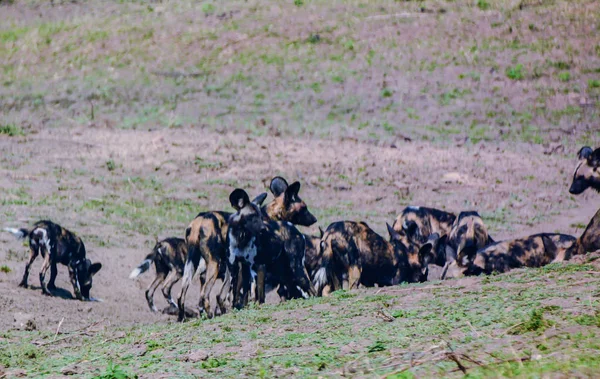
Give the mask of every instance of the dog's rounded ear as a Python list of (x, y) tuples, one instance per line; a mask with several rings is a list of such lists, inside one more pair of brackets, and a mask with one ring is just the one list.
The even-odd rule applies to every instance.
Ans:
[(288, 183), (287, 182), (283, 177), (277, 176), (272, 179), (269, 187), (272, 194), (276, 197), (278, 197), (286, 191), (288, 187)]
[(102, 267), (102, 264), (98, 262), (93, 264), (89, 267), (89, 268), (88, 272), (90, 276), (92, 276), (96, 274)]
[(300, 182), (297, 181), (288, 186), (288, 187), (285, 191), (285, 195), (284, 199), (286, 203), (291, 201), (294, 197), (297, 197), (301, 186)]
[(229, 198), (231, 206), (238, 211), (244, 207), (250, 202), (248, 194), (242, 189), (237, 188), (239, 189), (235, 189), (230, 195)]
[(324, 234), (324, 232), (321, 226), (318, 227), (320, 236), (318, 237), (322, 239)]
[(557, 247), (550, 237), (544, 234), (543, 236), (542, 234), (542, 242), (544, 246), (545, 252), (546, 255), (551, 256), (556, 256), (557, 252)]
[(587, 159), (591, 156), (593, 152), (592, 148), (588, 146), (585, 146), (581, 148), (578, 153), (578, 160)]
[(399, 241), (401, 238), (398, 232), (395, 231), (393, 227), (386, 222), (386, 226), (388, 231), (389, 237), (390, 235), (390, 240), (395, 240)]
[(590, 160), (591, 165), (595, 167), (600, 166), (600, 147), (592, 152), (588, 158), (589, 162)]
[(434, 247), (434, 242), (431, 240), (429, 240), (419, 248), (418, 257), (422, 268), (426, 268), (428, 264), (434, 261), (435, 261), (435, 257), (433, 249)]
[(251, 202), (260, 207), (261, 207), (267, 196), (267, 193), (265, 192), (257, 196)]
[(411, 221), (404, 221), (402, 225), (402, 228), (409, 239), (415, 241), (419, 241), (422, 243), (418, 224), (414, 221), (410, 220)]

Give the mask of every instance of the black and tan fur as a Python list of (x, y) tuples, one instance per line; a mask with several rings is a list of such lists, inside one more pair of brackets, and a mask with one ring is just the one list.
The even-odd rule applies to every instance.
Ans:
[(582, 255), (591, 252), (600, 251), (600, 209), (599, 209), (588, 224), (582, 235), (578, 238), (571, 248), (566, 251), (564, 259), (567, 260), (576, 255)]
[(326, 285), (330, 285), (333, 291), (344, 288), (342, 281), (346, 275), (349, 289), (357, 288), (361, 285), (368, 287), (376, 285), (381, 286), (394, 285), (403, 282), (421, 282), (426, 280), (427, 274), (427, 265), (433, 258), (430, 244), (426, 243), (421, 250), (414, 245), (406, 246), (401, 242), (399, 234), (393, 230), (392, 226), (387, 225), (390, 236), (390, 242), (375, 232), (364, 222), (341, 221), (330, 224), (326, 230), (321, 243), (323, 258), (322, 266), (315, 275), (315, 287), (320, 294)]
[(314, 224), (317, 220), (315, 216), (311, 214), (305, 202), (298, 195), (301, 185), (297, 181), (289, 185), (285, 179), (281, 177), (274, 177), (271, 181), (269, 188), (274, 197), (270, 203), (262, 208), (262, 212), (265, 217), (274, 221), (286, 221), (295, 225), (310, 226)]
[[(156, 312), (157, 308), (154, 304), (154, 294), (157, 288), (162, 284), (162, 292), (169, 306), (165, 313), (171, 313), (177, 309), (177, 305), (171, 295), (172, 286), (179, 281), (183, 275), (184, 267), (187, 257), (187, 244), (185, 240), (181, 238), (171, 237), (156, 242), (150, 254), (148, 254), (142, 263), (132, 271), (129, 277), (131, 279), (135, 279), (148, 270), (153, 263), (156, 270), (156, 276), (145, 292), (145, 296), (149, 307), (151, 311)], [(205, 270), (205, 261), (201, 259), (199, 270), (202, 274)]]
[(448, 238), (446, 252), (446, 261), (450, 262), (457, 259), (462, 260), (466, 259), (471, 260), (479, 250), (495, 242), (489, 235), (487, 229), (480, 215), (474, 211), (465, 211), (460, 213), (454, 222)]
[(320, 247), (320, 242), (324, 235), (324, 231), (319, 226), (319, 235), (304, 235), (306, 243), (305, 256), (305, 266), (311, 278), (313, 278), (316, 272), (322, 265), (322, 255)]
[(523, 238), (495, 243), (480, 250), (474, 255), (464, 255), (462, 260), (458, 260), (452, 263), (448, 270), (446, 277), (451, 278), (496, 273), (504, 273), (516, 268), (527, 267), (541, 267), (555, 261), (562, 261), (566, 251), (575, 243), (575, 237), (569, 235), (553, 233), (540, 233)]
[[(181, 307), (185, 302), (184, 298), (201, 256), (205, 259), (207, 268), (206, 275), (206, 284), (200, 287), (201, 297), (198, 311), (203, 312), (207, 309), (204, 303), (208, 303), (208, 298), (217, 279), (224, 277), (226, 256), (228, 247), (226, 241), (228, 230), (228, 220), (232, 213), (226, 212), (213, 211), (200, 213), (192, 222), (186, 231), (186, 240), (188, 244), (189, 255), (186, 264), (190, 271), (189, 275), (184, 272), (184, 277), (182, 283), (182, 289), (178, 297), (180, 320), (184, 318), (184, 312)], [(262, 208), (261, 213), (266, 220), (271, 219), (291, 222), (306, 226), (312, 225), (316, 220), (298, 194), (300, 183), (296, 182), (289, 185), (282, 177), (274, 177), (271, 182), (270, 189), (274, 196), (273, 202)], [(267, 194), (262, 194), (252, 201), (260, 206), (265, 199)], [(226, 293), (226, 288), (221, 289), (219, 299)], [(210, 317), (213, 313), (207, 312)], [(232, 274), (237, 277), (237, 272)]]
[[(256, 299), (260, 304), (265, 302), (265, 286), (268, 273), (280, 287), (280, 292), (293, 297), (295, 292), (304, 297), (315, 293), (304, 265), (305, 240), (303, 235), (289, 222), (280, 222), (264, 218), (260, 209), (254, 204), (250, 202), (246, 193), (239, 189), (230, 194), (230, 201), (237, 212), (232, 215), (229, 220), (230, 225), (228, 234), (230, 263), (239, 262), (248, 269), (240, 271), (234, 290), (234, 306), (241, 307), (247, 305), (251, 279), (256, 281)], [(260, 219), (260, 226), (255, 220)]]
[[(582, 194), (586, 189), (591, 188), (600, 192), (600, 148), (593, 151), (587, 146), (580, 149), (578, 156), (579, 160), (569, 192), (573, 194)], [(598, 210), (588, 224), (582, 235), (578, 238), (576, 242), (565, 254), (565, 260), (575, 255), (581, 255), (600, 250), (600, 210)]]
[[(5, 228), (4, 230), (9, 232), (21, 239), (28, 238), (30, 250), (30, 254), (20, 286), (27, 287), (30, 268), (37, 256), (41, 255), (44, 260), (39, 276), (40, 283), (43, 294), (52, 296), (51, 291), (56, 289), (55, 282), (57, 274), (57, 264), (60, 263), (68, 267), (70, 280), (73, 287), (75, 298), (82, 300), (91, 300), (90, 295), (93, 277), (103, 266), (99, 263), (93, 263), (86, 256), (86, 250), (83, 241), (73, 233), (51, 221), (43, 220), (35, 223), (30, 230), (26, 229)], [(47, 286), (45, 282), (45, 275), (49, 268), (51, 273)]]
[(572, 194), (580, 194), (589, 188), (595, 189), (596, 191), (600, 192), (600, 148), (593, 150), (590, 147), (586, 146), (580, 149), (578, 153), (578, 158), (579, 160), (573, 176), (573, 180), (569, 192)]
[(449, 234), (456, 218), (455, 214), (432, 208), (416, 206), (407, 206), (398, 216), (393, 225), (393, 229), (400, 235), (404, 235), (413, 242), (420, 244), (426, 243), (430, 235), (436, 233), (440, 236)]
[[(225, 263), (228, 257), (227, 250), (227, 239), (228, 225), (227, 221), (232, 213), (216, 211), (199, 213), (186, 229), (185, 238), (188, 249), (188, 255), (185, 264), (181, 290), (178, 296), (177, 306), (179, 311), (178, 320), (182, 322), (185, 317), (185, 296), (195, 274), (203, 259), (206, 266), (206, 283), (200, 282), (200, 297), (198, 307), (200, 313), (206, 312), (208, 317), (212, 317), (214, 313), (210, 310), (209, 296), (218, 278), (224, 279), (227, 268)], [(229, 288), (224, 286), (219, 291), (217, 303), (221, 312), (224, 312), (224, 297)]]

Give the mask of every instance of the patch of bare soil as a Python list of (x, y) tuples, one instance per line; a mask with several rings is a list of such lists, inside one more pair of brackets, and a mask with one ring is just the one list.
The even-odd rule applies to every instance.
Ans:
[[(1, 234), (0, 262), (10, 269), (9, 273), (0, 272), (0, 329), (13, 328), (13, 314), (20, 312), (32, 314), (38, 329), (55, 330), (62, 319), (61, 330), (73, 330), (97, 322), (105, 326), (138, 323), (170, 322), (174, 319), (168, 315), (152, 314), (147, 307), (143, 292), (153, 278), (153, 269), (136, 281), (128, 280), (129, 273), (149, 252), (155, 237), (131, 222), (136, 217), (160, 231), (158, 236), (180, 235), (197, 212), (208, 209), (228, 209), (227, 195), (236, 185), (255, 193), (264, 191), (270, 178), (279, 174), (302, 183), (301, 196), (318, 217), (321, 227), (340, 219), (366, 220), (377, 231), (385, 233), (385, 222), (391, 222), (403, 207), (409, 204), (426, 205), (451, 210), (478, 209), (490, 219), (493, 237), (521, 236), (532, 232), (557, 230), (578, 235), (582, 230), (573, 223), (586, 224), (596, 208), (594, 198), (570, 199), (567, 190), (575, 162), (571, 155), (544, 155), (541, 150), (527, 146), (465, 146), (448, 150), (424, 143), (388, 142), (371, 144), (348, 140), (326, 141), (301, 138), (257, 137), (241, 134), (219, 134), (200, 129), (180, 129), (149, 132), (91, 128), (75, 129), (49, 129), (23, 137), (0, 137), (2, 152), (1, 201), (2, 226), (24, 227), (41, 218), (50, 218), (83, 237), (91, 260), (102, 262), (103, 268), (95, 278), (92, 295), (104, 301), (89, 303), (72, 300), (66, 267), (60, 265), (55, 298), (41, 295), (37, 275), (42, 259), (33, 264), (29, 290), (17, 287), (24, 268), (28, 249), (5, 233)], [(175, 221), (160, 217), (160, 201), (165, 198), (197, 204)], [(162, 192), (146, 187), (134, 178), (153, 179)], [(197, 291), (192, 287), (187, 304), (197, 304)], [(167, 305), (158, 290), (154, 300), (159, 308)], [(118, 207), (133, 202), (138, 205), (120, 212)], [(273, 293), (270, 302), (278, 301)]]

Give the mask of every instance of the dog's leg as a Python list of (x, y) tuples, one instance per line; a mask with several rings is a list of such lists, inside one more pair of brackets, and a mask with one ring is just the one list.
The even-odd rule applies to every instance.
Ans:
[(161, 273), (157, 273), (157, 276), (147, 289), (145, 293), (145, 296), (149, 307), (152, 312), (157, 312), (157, 308), (154, 304), (153, 297), (154, 299), (154, 294), (158, 286), (164, 281), (166, 277), (164, 273), (160, 272)]
[(202, 288), (200, 296), (199, 305), (199, 312), (206, 312), (208, 318), (212, 318), (213, 314), (210, 308), (210, 295), (218, 277), (219, 269), (219, 264), (216, 260), (212, 259), (207, 263), (206, 280), (206, 285)]
[(360, 283), (361, 273), (359, 266), (355, 265), (353, 265), (349, 267), (348, 276), (348, 289), (357, 289)]
[(57, 275), (57, 264), (54, 262), (52, 262), (50, 268), (50, 279), (47, 288), (50, 290), (54, 290), (56, 289), (55, 282)]
[(40, 284), (42, 289), (42, 293), (49, 296), (53, 296), (52, 295), (48, 290), (45, 283), (45, 276), (47, 271), (50, 267), (51, 266), (50, 259), (50, 252), (46, 252), (42, 266), (42, 267), (39, 274)]
[(177, 309), (177, 303), (172, 299), (171, 294), (171, 290), (173, 286), (180, 278), (179, 273), (178, 275), (177, 270), (173, 269), (168, 275), (163, 285), (162, 292), (169, 305), (174, 309)]
[(225, 303), (225, 299), (228, 293), (231, 289), (231, 281), (232, 277), (229, 269), (227, 269), (223, 281), (222, 286), (219, 292), (216, 296), (216, 301), (221, 315), (225, 314), (226, 310)]
[(329, 292), (331, 292), (343, 289), (343, 278), (341, 281), (337, 271), (333, 271), (331, 277), (331, 285), (329, 289)]
[(35, 249), (36, 248), (30, 246), (30, 256), (25, 268), (25, 271), (21, 281), (19, 285), (21, 287), (27, 287), (28, 278), (31, 266), (34, 261), (38, 255), (39, 254), (39, 250)]
[(83, 298), (82, 297), (78, 280), (75, 270), (70, 264), (68, 267), (70, 281), (73, 287), (75, 298), (80, 300)]
[(256, 274), (256, 300), (259, 304), (263, 304), (265, 301), (265, 273), (266, 269), (265, 265), (257, 265)]

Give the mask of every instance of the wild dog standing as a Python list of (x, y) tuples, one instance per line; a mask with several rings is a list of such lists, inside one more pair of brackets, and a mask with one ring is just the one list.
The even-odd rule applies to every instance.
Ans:
[[(281, 288), (280, 295), (284, 293), (292, 296), (297, 293), (304, 297), (316, 294), (304, 266), (305, 238), (290, 222), (279, 222), (268, 219), (264, 219), (261, 211), (255, 204), (251, 203), (245, 191), (238, 189), (231, 194), (230, 199), (232, 206), (238, 211), (230, 217), (228, 237), (229, 245), (229, 263), (240, 262), (243, 266), (234, 290), (234, 306), (240, 308), (247, 304), (251, 281), (256, 281), (256, 299), (260, 304), (265, 302), (265, 285), (267, 272), (271, 276), (273, 281), (279, 284)], [(257, 218), (261, 220), (260, 228), (256, 222)]]
[[(80, 300), (90, 300), (90, 292), (92, 285), (92, 278), (102, 267), (101, 263), (92, 263), (86, 256), (86, 249), (81, 239), (71, 232), (57, 224), (47, 220), (43, 220), (35, 223), (30, 230), (26, 229), (5, 228), (4, 230), (9, 232), (21, 239), (29, 238), (30, 255), (20, 286), (26, 289), (31, 265), (40, 253), (44, 260), (39, 276), (42, 293), (46, 295), (52, 296), (49, 290), (54, 290), (57, 273), (57, 264), (60, 263), (68, 267), (70, 279), (76, 298)], [(45, 275), (48, 269), (52, 272), (47, 286), (45, 282)]]
[[(207, 317), (212, 317), (213, 313), (210, 309), (209, 297), (217, 278), (224, 278), (226, 273), (227, 249), (226, 243), (228, 226), (227, 221), (231, 214), (226, 212), (211, 211), (199, 213), (186, 229), (185, 238), (188, 249), (188, 255), (185, 264), (181, 290), (178, 296), (178, 320), (182, 322), (185, 317), (185, 297), (192, 279), (204, 259), (206, 266), (206, 283), (200, 282), (200, 297), (198, 308), (200, 313), (207, 311)], [(220, 293), (225, 291), (224, 285), (218, 296), (218, 304), (222, 313), (224, 310), (224, 300)]]
[[(295, 182), (289, 185), (285, 179), (281, 177), (274, 177), (271, 182), (269, 188), (274, 198), (269, 204), (261, 208), (264, 217), (266, 222), (273, 221), (286, 221), (295, 225), (306, 226), (312, 226), (317, 220), (315, 216), (311, 214), (306, 204), (299, 196), (299, 191), (301, 186), (299, 182)], [(287, 278), (282, 284), (276, 279), (283, 277), (280, 272), (282, 268), (278, 268), (275, 275), (271, 274), (272, 270), (268, 270), (267, 275), (266, 282), (273, 288), (279, 287), (277, 292), (282, 300), (294, 298), (304, 297), (303, 292), (298, 290), (296, 284), (290, 287), (290, 283)], [(311, 270), (308, 264), (313, 258), (317, 259), (318, 252), (317, 248), (320, 241), (315, 241), (313, 236), (308, 235), (304, 235), (306, 246), (304, 257), (292, 256), (286, 258), (288, 263), (283, 265), (291, 268), (296, 260), (305, 262), (306, 269), (310, 274)]]
[(387, 241), (375, 232), (364, 222), (341, 221), (328, 225), (320, 246), (323, 252), (323, 264), (315, 276), (315, 286), (320, 294), (325, 285), (329, 284), (334, 291), (343, 288), (341, 281), (343, 274), (347, 273), (348, 289), (357, 288), (361, 284), (368, 287), (373, 285), (384, 286), (395, 285), (401, 282), (421, 282), (426, 280), (427, 272), (427, 265), (434, 257), (431, 251), (432, 245), (427, 243), (419, 250), (415, 245), (405, 246), (400, 240), (400, 236), (390, 225), (386, 224), (391, 238)]
[(570, 194), (581, 194), (588, 188), (592, 188), (599, 192), (600, 192), (600, 148), (593, 151), (590, 147), (586, 146), (580, 149), (578, 156), (579, 161), (573, 176), (572, 184), (569, 190)]
[[(149, 269), (153, 262), (156, 270), (156, 277), (147, 289), (145, 294), (148, 305), (151, 311), (156, 312), (157, 310), (153, 300), (154, 294), (158, 286), (162, 284), (162, 293), (170, 306), (169, 313), (178, 308), (171, 295), (171, 291), (174, 284), (181, 279), (183, 272), (187, 256), (187, 244), (183, 238), (170, 237), (157, 242), (151, 252), (138, 267), (131, 272), (129, 278), (134, 279)], [(205, 260), (201, 259), (199, 269), (200, 273), (204, 272), (206, 268)], [(201, 275), (200, 281), (204, 280)]]
[(261, 208), (263, 214), (267, 219), (275, 221), (286, 221), (295, 225), (310, 226), (314, 224), (317, 220), (315, 216), (311, 214), (305, 202), (299, 197), (300, 183), (296, 181), (289, 186), (287, 182), (284, 178), (278, 176), (272, 179), (269, 188), (275, 198), (267, 205)]
[(402, 211), (393, 224), (393, 228), (397, 233), (401, 235), (405, 234), (409, 239), (420, 244), (426, 243), (429, 236), (437, 232), (439, 236), (448, 235), (456, 218), (454, 214), (436, 209), (416, 206), (408, 206)]
[(315, 236), (305, 234), (306, 249), (305, 250), (305, 266), (311, 278), (313, 278), (318, 269), (322, 266), (322, 255), (320, 249), (320, 243), (323, 236), (324, 232), (320, 226), (319, 229), (319, 235)]
[[(573, 181), (571, 186), (569, 192), (573, 194), (582, 194), (587, 188), (592, 188), (600, 192), (600, 148), (593, 151), (587, 146), (580, 149), (578, 155), (579, 161), (573, 177)], [(574, 245), (565, 253), (565, 259), (569, 259), (572, 255), (579, 255), (600, 250), (600, 210), (598, 210)]]
[[(201, 287), (201, 303), (199, 308), (202, 313), (205, 309), (203, 303), (205, 297), (209, 295), (215, 280), (225, 274), (224, 263), (227, 259), (227, 251), (228, 247), (226, 243), (228, 227), (228, 219), (232, 213), (213, 211), (200, 213), (192, 222), (186, 231), (189, 253), (182, 283), (182, 289), (178, 298), (178, 305), (183, 304), (186, 293), (201, 256), (206, 260), (207, 269), (206, 278), (206, 285)], [(299, 196), (300, 183), (296, 182), (289, 185), (286, 180), (281, 177), (274, 177), (270, 184), (270, 189), (274, 196), (274, 200), (265, 207), (262, 207), (261, 212), (268, 219), (287, 221), (301, 225), (309, 226), (316, 222), (316, 218), (309, 212), (306, 205)], [(266, 198), (266, 194), (262, 194), (252, 201), (260, 207)], [(181, 306), (179, 306), (180, 315), (179, 319), (183, 320), (184, 315)], [(190, 276), (185, 273), (189, 266)], [(233, 276), (237, 276), (237, 272), (233, 272)], [(194, 245), (193, 249), (190, 245)]]
[(480, 250), (474, 255), (463, 255), (463, 259), (455, 261), (450, 265), (446, 277), (452, 278), (484, 274), (490, 274), (494, 272), (503, 273), (515, 268), (526, 267), (541, 267), (561, 258), (565, 253), (575, 242), (575, 237), (563, 234), (545, 233), (540, 233), (523, 238), (495, 243)]

